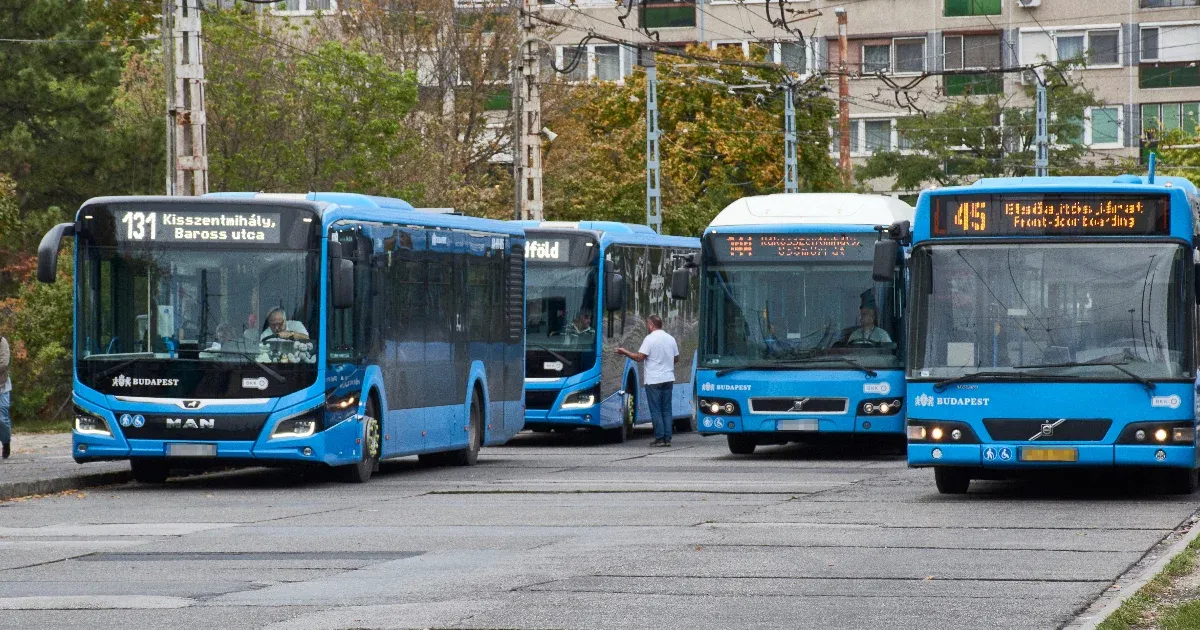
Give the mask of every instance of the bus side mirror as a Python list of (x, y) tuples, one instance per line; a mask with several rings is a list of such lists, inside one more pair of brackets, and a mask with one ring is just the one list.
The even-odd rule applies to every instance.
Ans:
[(74, 223), (61, 223), (50, 229), (40, 241), (38, 249), (38, 264), (37, 277), (39, 282), (50, 284), (54, 283), (56, 278), (58, 257), (63, 238), (74, 236)]
[(670, 290), (672, 298), (678, 300), (684, 300), (689, 297), (690, 287), (690, 270), (686, 268), (676, 269), (672, 272)]
[(875, 242), (874, 253), (874, 258), (872, 272), (873, 279), (877, 282), (889, 282), (893, 279), (897, 258), (899, 251), (899, 245), (895, 240), (887, 239)]
[(607, 311), (618, 311), (623, 309), (625, 305), (626, 285), (625, 277), (621, 273), (615, 272), (606, 273), (604, 306)]
[(354, 262), (349, 260), (339, 258), (331, 260), (330, 286), (332, 306), (336, 309), (345, 309), (354, 306)]

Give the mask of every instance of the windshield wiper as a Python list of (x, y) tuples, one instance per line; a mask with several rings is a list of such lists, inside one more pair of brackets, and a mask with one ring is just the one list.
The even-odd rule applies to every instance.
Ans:
[(936, 382), (932, 385), (935, 391), (942, 391), (947, 387), (954, 384), (974, 380), (990, 378), (1001, 378), (1018, 379), (1029, 378), (1031, 375), (1021, 372), (987, 371), (979, 371), (965, 374)]
[(769, 363), (754, 363), (720, 369), (715, 375), (720, 377), (733, 372), (745, 370), (776, 370), (799, 369), (811, 369), (815, 364), (832, 362), (845, 364), (863, 372), (869, 377), (878, 376), (876, 372), (851, 359), (842, 357), (811, 357), (806, 359)]
[(1015, 367), (1025, 369), (1054, 368), (1101, 366), (1111, 367), (1125, 374), (1135, 381), (1143, 386), (1149, 393), (1154, 391), (1156, 386), (1154, 382), (1122, 366), (1129, 364), (1126, 362), (1119, 362), (1100, 360), (1092, 360), (1094, 361), (1074, 362), (1021, 366)]
[(286, 378), (268, 366), (257, 359), (257, 357), (246, 351), (224, 350), (203, 350), (204, 353), (233, 355), (242, 356), (260, 368), (278, 382), (282, 383), (286, 382)]
[(544, 351), (548, 353), (568, 367), (573, 367), (573, 362), (568, 359), (564, 356), (544, 346), (536, 344), (526, 344), (531, 348)]

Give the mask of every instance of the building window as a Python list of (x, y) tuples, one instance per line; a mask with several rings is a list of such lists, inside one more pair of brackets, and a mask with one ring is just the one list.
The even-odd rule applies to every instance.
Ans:
[(596, 79), (603, 81), (617, 81), (622, 79), (620, 56), (620, 47), (615, 45), (604, 46), (596, 45), (594, 49), (596, 64)]
[(1159, 56), (1159, 28), (1144, 28), (1140, 30), (1141, 38), (1141, 51), (1140, 58), (1143, 60), (1156, 60)]
[(1200, 63), (1193, 62), (1160, 63), (1142, 64), (1139, 68), (1139, 87), (1144, 89), (1180, 87), (1200, 87)]
[[(336, 2), (333, 0), (284, 0), (271, 6), (273, 7), (272, 12), (277, 14), (294, 15), (298, 15), (311, 14), (319, 11), (324, 12), (336, 9)], [(230, 1), (230, 5), (235, 4)]]
[(1001, 67), (1001, 38), (999, 34), (986, 34), (984, 35), (948, 35), (944, 38), (945, 48), (945, 69), (950, 70), (973, 69), (993, 69)]
[(696, 25), (695, 7), (692, 3), (669, 2), (657, 2), (650, 4), (641, 4), (639, 24), (646, 29), (693, 27)]
[(862, 73), (868, 73), (886, 72), (890, 71), (890, 45), (863, 45), (863, 52)]
[(894, 73), (920, 73), (924, 71), (925, 47), (925, 38), (920, 38), (894, 39), (895, 57), (895, 64)]
[(777, 62), (791, 71), (802, 75), (808, 73), (808, 66), (806, 45), (802, 42), (779, 42), (777, 49)]
[(1095, 107), (1088, 109), (1086, 113), (1085, 134), (1084, 142), (1091, 147), (1111, 148), (1118, 148), (1122, 146), (1121, 107)]
[(1200, 6), (1200, 0), (1140, 0), (1140, 8), (1156, 8), (1179, 7), (1195, 7)]
[(944, 16), (949, 17), (982, 16), (1001, 15), (1001, 0), (944, 0)]
[(997, 73), (978, 72), (980, 73), (948, 75), (943, 77), (943, 91), (948, 96), (964, 96), (997, 95), (1004, 93), (1004, 85), (1003, 74)]
[(892, 122), (889, 118), (882, 120), (864, 120), (865, 130), (866, 152), (872, 154), (878, 151), (886, 151), (891, 149), (891, 132)]
[(1120, 42), (1119, 29), (1103, 29), (1078, 32), (1060, 32), (1054, 34), (1054, 44), (1057, 61), (1078, 60), (1086, 60), (1089, 66), (1113, 66), (1120, 65)]
[(1143, 132), (1151, 130), (1161, 130), (1165, 132), (1177, 129), (1183, 129), (1188, 135), (1195, 135), (1200, 134), (1200, 102), (1187, 102), (1183, 103), (1157, 103), (1141, 105), (1141, 116)]
[(566, 80), (572, 82), (585, 82), (588, 78), (588, 69), (587, 49), (580, 47), (561, 47), (558, 68), (566, 70), (565, 75)]

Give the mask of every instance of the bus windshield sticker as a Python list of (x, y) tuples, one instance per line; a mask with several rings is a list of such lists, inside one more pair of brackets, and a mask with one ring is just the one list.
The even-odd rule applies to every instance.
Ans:
[(248, 242), (266, 244), (279, 244), (281, 239), (280, 213), (161, 211), (119, 210), (114, 213), (117, 224), (116, 235), (119, 242), (207, 243), (230, 242)]
[(998, 194), (937, 195), (931, 199), (931, 236), (938, 237), (984, 236), (1093, 235), (1169, 235), (1169, 214), (1168, 197), (1161, 195), (1051, 193), (1047, 194)]

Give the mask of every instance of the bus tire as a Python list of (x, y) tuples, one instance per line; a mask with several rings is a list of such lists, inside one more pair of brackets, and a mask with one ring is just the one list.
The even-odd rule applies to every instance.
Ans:
[(955, 467), (937, 466), (934, 470), (935, 484), (940, 494), (966, 494), (972, 479), (969, 469)]
[(445, 454), (447, 463), (459, 466), (472, 466), (476, 464), (483, 440), (483, 420), (482, 405), (477, 392), (472, 395), (472, 400), (469, 412), (468, 437), (468, 447)]
[(170, 472), (167, 462), (153, 459), (132, 459), (130, 462), (132, 476), (135, 481), (145, 484), (162, 484), (166, 482)]
[(1173, 469), (1166, 471), (1166, 480), (1165, 488), (1169, 494), (1186, 495), (1190, 495), (1196, 492), (1200, 485), (1196, 469), (1188, 468), (1186, 469)]
[(728, 446), (731, 453), (738, 455), (749, 455), (753, 454), (757, 446), (757, 440), (755, 436), (735, 433), (727, 435)]
[(373, 399), (368, 405), (366, 414), (362, 420), (363, 424), (362, 451), (360, 461), (354, 464), (338, 467), (337, 472), (341, 481), (347, 483), (366, 483), (377, 469), (381, 451), (381, 429), (375, 403)]
[(637, 412), (636, 390), (631, 387), (627, 387), (626, 392), (623, 397), (621, 416), (621, 424), (614, 429), (609, 430), (610, 441), (613, 443), (624, 443), (632, 436)]

